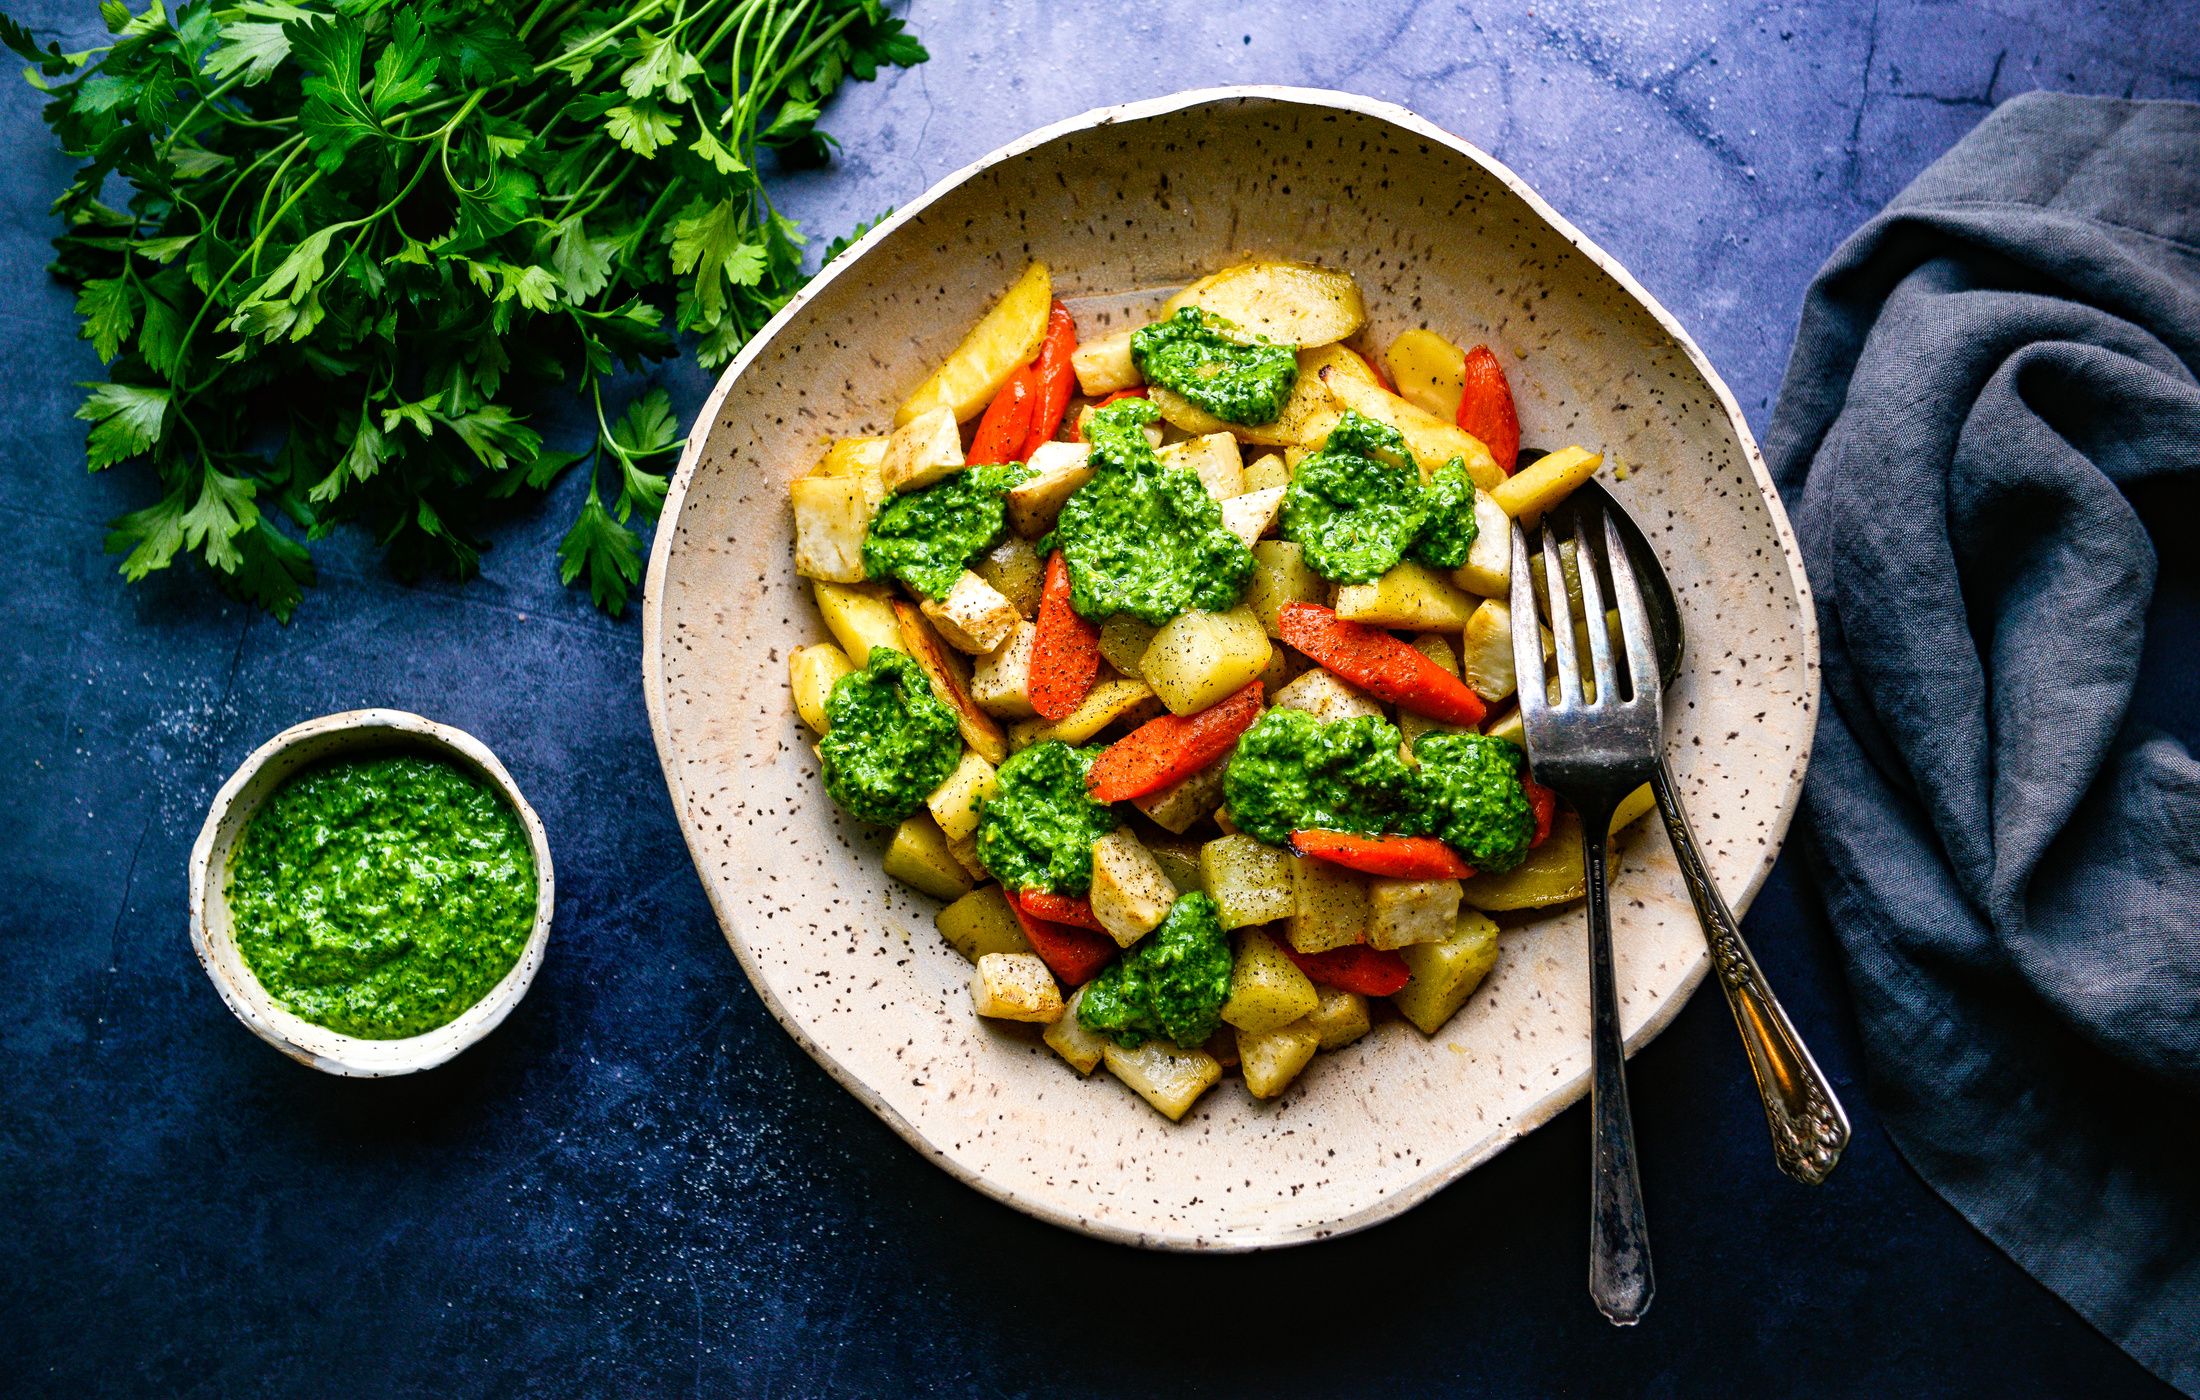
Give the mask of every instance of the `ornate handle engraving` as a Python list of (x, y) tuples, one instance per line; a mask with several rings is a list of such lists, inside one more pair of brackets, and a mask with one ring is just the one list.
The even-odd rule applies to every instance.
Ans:
[(1847, 1116), (1771, 990), (1705, 864), (1662, 758), (1652, 778), (1654, 791), (1681, 873), (1703, 928), (1716, 972), (1739, 1030), (1767, 1118), (1778, 1164), (1787, 1175), (1806, 1184), (1821, 1184), (1832, 1171), (1850, 1137)]

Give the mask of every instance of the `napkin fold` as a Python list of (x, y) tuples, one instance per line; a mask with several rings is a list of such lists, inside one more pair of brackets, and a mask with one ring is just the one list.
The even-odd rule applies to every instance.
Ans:
[(2200, 1396), (2200, 764), (2182, 742), (2132, 716), (2151, 667), (2179, 668), (2189, 685), (2200, 636), (2146, 636), (2158, 574), (2193, 575), (2200, 549), (2200, 105), (2033, 94), (2004, 104), (1839, 249), (1812, 284), (1766, 446), (1801, 541), (1822, 625), (1825, 702), (1805, 794), (1808, 851), (1853, 984), (1876, 1105), (1909, 1163), (1982, 1232), (2156, 1375)]

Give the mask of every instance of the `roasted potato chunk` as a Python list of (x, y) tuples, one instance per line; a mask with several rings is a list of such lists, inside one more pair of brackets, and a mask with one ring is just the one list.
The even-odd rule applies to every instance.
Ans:
[(1398, 428), (1424, 471), (1432, 472), (1453, 457), (1459, 456), (1478, 490), (1492, 491), (1508, 480), (1484, 444), (1447, 421), (1442, 420), (1376, 384), (1332, 371), (1326, 377), (1326, 385), (1339, 405)]
[(1222, 503), (1222, 527), (1244, 543), (1249, 549), (1277, 525), (1287, 487), (1271, 486), (1255, 491), (1245, 491)]
[(1335, 988), (1318, 985), (1319, 1003), (1306, 1019), (1316, 1030), (1321, 1051), (1331, 1051), (1351, 1043), (1369, 1032), (1371, 1023), (1365, 996)]
[(1244, 491), (1244, 473), (1241, 450), (1237, 439), (1230, 431), (1218, 431), (1166, 446), (1157, 455), (1167, 466), (1194, 471), (1211, 497), (1219, 502), (1229, 500)]
[(973, 881), (948, 848), (947, 839), (928, 813), (920, 812), (901, 822), (881, 864), (888, 875), (935, 898), (952, 901), (970, 892)]
[(1164, 1039), (1153, 1039), (1132, 1050), (1107, 1040), (1103, 1046), (1103, 1059), (1108, 1071), (1172, 1121), (1179, 1121), (1201, 1095), (1221, 1077), (1221, 1065), (1203, 1050), (1181, 1048)]
[(1013, 603), (980, 576), (966, 568), (943, 599), (923, 599), (919, 608), (949, 645), (967, 654), (980, 655), (992, 652), (1005, 643), (1022, 620)]
[(935, 409), (946, 408), (958, 422), (980, 414), (1011, 375), (1034, 358), (1043, 339), (1052, 301), (1051, 277), (1045, 263), (1033, 262), (939, 367), (897, 411), (894, 422), (898, 428)]
[(1416, 944), (1440, 941), (1452, 934), (1461, 900), (1461, 882), (1457, 879), (1411, 880), (1376, 877), (1369, 881), (1369, 945), (1379, 949), (1399, 949)]
[(1139, 663), (1159, 629), (1128, 614), (1118, 614), (1107, 621), (1100, 629), (1099, 646), (1103, 660), (1123, 676), (1142, 679)]
[(1108, 1038), (1083, 1026), (1076, 1015), (1086, 988), (1080, 987), (1069, 999), (1061, 1016), (1049, 1024), (1043, 1034), (1044, 1042), (1082, 1075), (1089, 1075), (1102, 1061)]
[(1094, 914), (1120, 948), (1132, 946), (1162, 922), (1176, 898), (1178, 892), (1151, 853), (1130, 830), (1120, 828), (1093, 842), (1090, 901)]
[[(1545, 907), (1581, 898), (1585, 892), (1585, 875), (1580, 847), (1581, 831), (1579, 817), (1563, 808), (1556, 817), (1548, 840), (1531, 850), (1521, 865), (1502, 873), (1483, 872), (1462, 883), (1462, 902), (1471, 908), (1495, 911)], [(1651, 788), (1646, 784), (1619, 801), (1610, 830), (1614, 835), (1655, 806)]]
[(927, 808), (950, 844), (971, 837), (977, 828), (979, 802), (993, 795), (997, 787), (995, 767), (976, 752), (965, 748), (957, 768), (927, 797)]
[(966, 469), (958, 426), (953, 415), (943, 408), (922, 415), (896, 430), (888, 440), (880, 465), (880, 483), (888, 493), (917, 491)]
[(1242, 606), (1227, 613), (1185, 613), (1162, 626), (1141, 659), (1140, 670), (1153, 691), (1174, 714), (1189, 714), (1212, 706), (1260, 675), (1269, 663), (1273, 645), (1253, 611)]
[(1032, 953), (1031, 946), (999, 887), (989, 884), (975, 889), (950, 904), (936, 916), (936, 926), (945, 941), (973, 964), (987, 953)]
[(819, 643), (796, 650), (789, 656), (790, 684), (797, 710), (804, 722), (817, 734), (823, 735), (829, 728), (826, 709), (832, 689), (840, 678), (852, 672), (854, 666), (841, 648), (829, 643)]
[(1192, 304), (1233, 324), (1240, 332), (1302, 347), (1319, 347), (1350, 337), (1366, 322), (1365, 305), (1357, 284), (1348, 273), (1300, 262), (1269, 261), (1238, 264), (1203, 277), (1173, 296), (1163, 309), (1164, 318)]
[(862, 482), (854, 477), (804, 476), (789, 483), (795, 530), (795, 568), (802, 577), (845, 583), (859, 583), (865, 578), (861, 549), (868, 530), (872, 503), (867, 499)]
[(1368, 877), (1322, 860), (1293, 856), (1295, 907), (1284, 928), (1292, 948), (1301, 953), (1315, 953), (1366, 941), (1370, 920)]
[(1249, 492), (1275, 487), (1288, 487), (1292, 473), (1279, 453), (1269, 452), (1246, 464), (1245, 471), (1245, 489)]
[(1099, 399), (1120, 390), (1135, 387), (1144, 381), (1132, 357), (1131, 339), (1138, 327), (1131, 327), (1095, 340), (1081, 342), (1072, 353), (1072, 368), (1078, 380), (1080, 391), (1088, 398)]
[(1030, 694), (1030, 674), (1036, 626), (1029, 622), (1019, 622), (1004, 645), (976, 661), (971, 682), (971, 693), (975, 702), (989, 714), (1006, 719), (1028, 719), (1035, 715)]
[(1221, 1012), (1224, 1021), (1240, 1030), (1261, 1033), (1299, 1020), (1316, 1010), (1320, 998), (1314, 983), (1289, 959), (1270, 935), (1257, 929), (1248, 929), (1239, 935), (1230, 992)]
[(1455, 421), (1463, 394), (1465, 352), (1460, 346), (1428, 329), (1409, 329), (1395, 338), (1383, 356), (1400, 396), (1442, 421)]
[(1302, 546), (1295, 542), (1265, 539), (1249, 546), (1257, 565), (1243, 598), (1243, 605), (1251, 608), (1270, 638), (1281, 639), (1279, 613), (1282, 606), (1292, 602), (1320, 602), (1326, 595), (1326, 583), (1304, 561)]
[(1302, 674), (1278, 691), (1272, 698), (1273, 707), (1303, 710), (1326, 722), (1365, 716), (1382, 717), (1384, 712), (1377, 701), (1320, 667), (1315, 667)]
[(1133, 804), (1151, 820), (1171, 833), (1181, 835), (1222, 805), (1227, 760), (1219, 760), (1207, 768), (1155, 793), (1132, 800)]
[(1472, 594), (1501, 599), (1510, 596), (1511, 522), (1490, 493), (1477, 490), (1474, 511), (1478, 532), (1464, 564), (1452, 572), (1452, 581)]
[(1199, 853), (1200, 884), (1218, 906), (1220, 926), (1228, 930), (1287, 918), (1297, 907), (1289, 853), (1242, 834), (1229, 834), (1203, 844)]
[(1146, 682), (1125, 677), (1096, 684), (1076, 709), (1060, 721), (1026, 720), (1013, 725), (1010, 737), (1013, 748), (1018, 751), (1036, 743), (1057, 740), (1074, 745), (1085, 743), (1113, 722), (1140, 723), (1159, 714), (1162, 706)]
[(1281, 1094), (1309, 1064), (1319, 1048), (1319, 1033), (1309, 1020), (1304, 1018), (1265, 1032), (1250, 1032), (1239, 1028), (1236, 1038), (1241, 1073), (1248, 1091), (1257, 1099), (1272, 1099)]
[(1404, 1017), (1424, 1034), (1433, 1036), (1460, 1007), (1493, 968), (1498, 958), (1498, 928), (1489, 918), (1473, 909), (1461, 910), (1451, 936), (1437, 942), (1416, 944), (1400, 951), (1411, 972), (1411, 981), (1390, 999)]
[(1036, 540), (1052, 530), (1064, 504), (1077, 490), (1090, 481), (1094, 470), (1089, 464), (1090, 444), (1048, 443), (1026, 464), (1036, 474), (1007, 491), (1006, 503), (1009, 526), (1020, 536)]
[(1044, 961), (1035, 954), (989, 953), (977, 959), (972, 980), (973, 1003), (979, 1016), (1048, 1025), (1061, 1020), (1065, 1007), (1058, 985)]
[(1376, 579), (1367, 583), (1342, 585), (1336, 593), (1335, 612), (1340, 618), (1382, 628), (1459, 630), (1464, 627), (1478, 600), (1463, 591), (1442, 573), (1412, 561), (1402, 561)]
[(1035, 618), (1043, 590), (1044, 564), (1038, 558), (1030, 541), (1010, 532), (979, 558), (973, 566), (975, 572), (1010, 601), (1021, 618)]
[(812, 589), (821, 617), (854, 666), (860, 668), (867, 665), (872, 647), (881, 645), (900, 650), (907, 650), (889, 592), (877, 585), (846, 585), (816, 580)]
[(1560, 502), (1581, 484), (1591, 478), (1601, 464), (1602, 456), (1577, 446), (1571, 446), (1547, 455), (1491, 488), (1495, 503), (1510, 517), (1530, 524), (1539, 518), (1543, 511)]

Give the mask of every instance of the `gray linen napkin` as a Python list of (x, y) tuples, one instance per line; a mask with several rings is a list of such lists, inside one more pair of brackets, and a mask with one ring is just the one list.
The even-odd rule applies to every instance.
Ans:
[[(2192, 571), (2200, 549), (2200, 106), (2035, 94), (2006, 103), (1842, 247), (1814, 281), (1766, 446), (1801, 539), (1823, 630), (1827, 700), (1805, 793), (1809, 849), (1856, 994), (1876, 1104), (1908, 1161), (1983, 1233), (2160, 1377), (2200, 1395), (2200, 762), (2177, 741), (2129, 718), (2158, 568)], [(2189, 637), (2147, 656), (2196, 676)]]

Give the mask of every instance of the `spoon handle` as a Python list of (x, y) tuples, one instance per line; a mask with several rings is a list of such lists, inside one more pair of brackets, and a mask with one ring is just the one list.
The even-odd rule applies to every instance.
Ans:
[(1851, 1136), (1847, 1116), (1765, 979), (1707, 869), (1662, 755), (1652, 778), (1655, 797), (1684, 880), (1706, 936), (1719, 981), (1737, 1025), (1764, 1108), (1778, 1165), (1787, 1175), (1805, 1184), (1820, 1185), (1834, 1168)]

